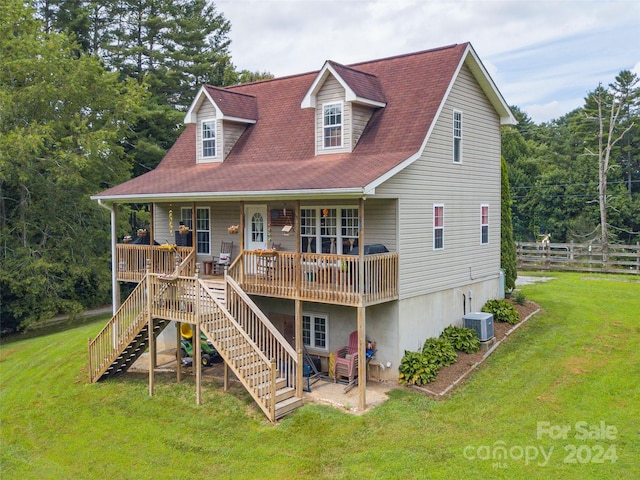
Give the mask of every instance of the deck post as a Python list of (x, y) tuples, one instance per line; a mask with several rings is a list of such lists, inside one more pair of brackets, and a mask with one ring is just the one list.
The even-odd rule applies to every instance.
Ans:
[(176, 354), (177, 366), (176, 370), (177, 374), (177, 381), (178, 383), (182, 381), (182, 360), (181, 337), (181, 322), (177, 321), (176, 324), (176, 334), (177, 332), (176, 340), (177, 338), (176, 345)]
[(201, 328), (200, 305), (201, 292), (200, 291), (200, 285), (196, 274), (194, 281), (194, 292), (195, 310), (196, 324), (193, 326), (195, 330), (194, 334), (192, 338), (198, 348), (196, 356), (197, 360), (197, 378), (196, 382), (197, 386), (197, 404), (201, 405), (201, 376), (202, 372), (201, 347)]
[(358, 348), (358, 373), (359, 407), (360, 412), (366, 408), (366, 386), (367, 380), (366, 376), (367, 372), (366, 351), (366, 318), (366, 307), (360, 306), (357, 309)]
[(192, 325), (193, 332), (192, 336), (193, 348), (193, 365), (195, 366), (196, 378), (196, 404), (201, 406), (201, 376), (202, 370), (201, 347), (200, 334), (199, 325), (195, 324), (197, 325)]
[(365, 308), (363, 305), (365, 293), (364, 250), (364, 205), (364, 199), (360, 197), (359, 207), (358, 260), (358, 281), (360, 300), (357, 309), (358, 352), (358, 377), (359, 399), (359, 410), (364, 410), (366, 407), (366, 372), (367, 368), (366, 359), (366, 333)]
[(302, 333), (302, 301), (296, 298), (295, 303), (295, 324), (294, 328), (295, 342), (295, 348), (298, 353), (298, 367), (296, 373), (296, 395), (301, 398), (302, 396), (302, 390), (303, 382), (302, 378), (304, 363), (302, 354), (304, 347)]
[(146, 307), (148, 336), (149, 354), (149, 395), (154, 396), (154, 377), (156, 353), (155, 341), (153, 329), (153, 318), (151, 314), (151, 300), (152, 296), (150, 270), (150, 259), (147, 259), (146, 266), (146, 277), (147, 299), (147, 303)]

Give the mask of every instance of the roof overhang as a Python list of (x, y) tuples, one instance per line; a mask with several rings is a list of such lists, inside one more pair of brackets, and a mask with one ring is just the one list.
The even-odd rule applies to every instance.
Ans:
[(250, 124), (255, 124), (256, 120), (225, 115), (213, 99), (205, 87), (206, 86), (202, 86), (185, 115), (184, 122), (185, 124), (197, 122), (197, 111), (205, 100), (207, 100), (214, 106), (216, 113), (216, 118), (239, 123)]
[(175, 193), (138, 194), (124, 195), (102, 196), (97, 195), (89, 197), (102, 203), (161, 203), (183, 201), (248, 201), (290, 199), (306, 200), (320, 197), (328, 199), (333, 198), (359, 198), (375, 192), (370, 189), (365, 193), (364, 187), (353, 187), (340, 189), (318, 189), (267, 191), (255, 191), (209, 192)]
[(501, 125), (516, 125), (518, 122), (511, 111), (509, 106), (493, 81), (491, 77), (479, 58), (472, 46), (469, 43), (466, 51), (456, 73), (456, 77), (464, 63), (465, 63), (476, 79), (480, 86), (499, 116)]
[(316, 77), (310, 88), (305, 95), (301, 103), (301, 108), (316, 108), (317, 104), (317, 95), (327, 78), (331, 75), (338, 81), (345, 91), (345, 101), (353, 102), (378, 108), (382, 108), (386, 106), (386, 102), (382, 102), (370, 99), (359, 97), (348, 84), (334, 68), (329, 61), (325, 61), (324, 65)]

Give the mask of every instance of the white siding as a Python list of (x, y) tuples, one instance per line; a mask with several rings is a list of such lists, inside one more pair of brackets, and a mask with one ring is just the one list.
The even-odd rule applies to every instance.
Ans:
[(352, 106), (352, 115), (353, 119), (352, 124), (353, 131), (352, 138), (352, 151), (356, 145), (366, 126), (370, 119), (373, 114), (374, 110), (370, 107), (354, 104)]
[(364, 202), (364, 218), (365, 244), (378, 243), (384, 244), (391, 252), (397, 252), (397, 231), (398, 227), (397, 216), (397, 201), (394, 199), (369, 199)]
[[(422, 157), (376, 190), (377, 194), (391, 195), (399, 197), (400, 293), (402, 299), (467, 285), (480, 279), (498, 278), (500, 262), (500, 129), (498, 116), (480, 89), (466, 65), (461, 71), (439, 117)], [(454, 165), (452, 158), (452, 113), (455, 108), (463, 112), (463, 163)], [(433, 203), (445, 204), (444, 235), (444, 250), (433, 251)], [(479, 245), (480, 204), (490, 205), (489, 244)]]
[[(203, 162), (202, 141), (202, 126), (201, 124), (202, 120), (210, 120), (216, 118), (216, 111), (214, 106), (207, 100), (205, 100), (198, 110), (197, 118), (196, 139), (196, 162), (198, 163)], [(222, 151), (223, 147), (222, 127), (221, 122), (217, 122), (216, 135), (216, 154), (219, 161), (223, 160), (219, 153)], [(209, 162), (212, 160), (208, 159), (205, 161)]]
[(163, 245), (167, 240), (171, 243), (175, 243), (175, 234), (169, 230), (169, 210), (172, 209), (173, 215), (173, 227), (174, 231), (177, 230), (180, 219), (180, 207), (173, 205), (170, 208), (169, 204), (154, 204), (154, 211), (153, 225), (154, 229), (154, 240)]
[(223, 159), (226, 158), (230, 151), (233, 147), (237, 141), (244, 132), (247, 127), (243, 124), (233, 122), (229, 122), (225, 121), (223, 124), (224, 135), (223, 140), (224, 145), (223, 148)]

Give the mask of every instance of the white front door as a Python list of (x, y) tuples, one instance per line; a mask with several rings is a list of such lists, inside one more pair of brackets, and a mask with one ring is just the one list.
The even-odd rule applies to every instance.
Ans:
[(263, 249), (267, 248), (267, 205), (247, 205), (245, 208), (245, 250)]

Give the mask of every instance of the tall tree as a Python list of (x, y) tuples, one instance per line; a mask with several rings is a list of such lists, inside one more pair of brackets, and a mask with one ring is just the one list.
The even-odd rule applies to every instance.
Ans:
[(505, 159), (501, 157), (501, 267), (504, 272), (505, 278), (505, 288), (510, 291), (515, 287), (515, 283), (517, 276), (517, 264), (515, 244), (513, 236), (513, 232), (511, 210), (512, 205), (511, 200), (509, 185), (507, 166)]
[(597, 157), (598, 165), (598, 200), (600, 212), (601, 241), (606, 259), (609, 242), (609, 230), (608, 217), (609, 199), (607, 193), (609, 172), (615, 165), (612, 161), (614, 149), (634, 126), (634, 122), (625, 121), (631, 107), (637, 107), (639, 92), (637, 87), (638, 77), (627, 71), (623, 71), (616, 78), (615, 82), (605, 88), (601, 85), (586, 98), (585, 114), (587, 119), (593, 120), (597, 144), (596, 149), (586, 148), (589, 153)]
[(73, 312), (109, 299), (108, 224), (105, 220), (106, 212), (89, 199), (90, 194), (128, 179), (131, 172), (122, 145), (127, 124), (133, 121), (144, 93), (134, 82), (120, 83), (116, 74), (106, 72), (97, 59), (80, 53), (79, 46), (64, 34), (48, 32), (21, 0), (9, 0), (0, 5), (0, 168), (0, 229), (2, 242), (0, 280), (3, 328), (21, 328), (62, 311)]

